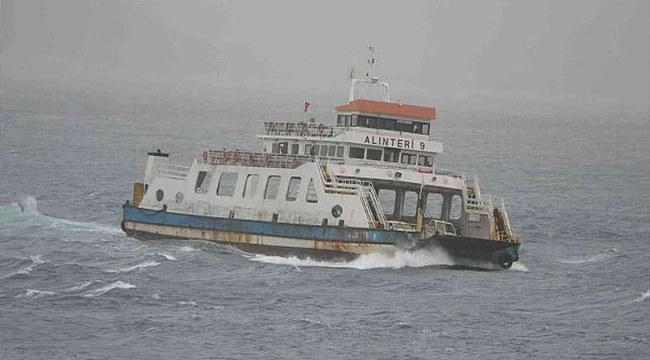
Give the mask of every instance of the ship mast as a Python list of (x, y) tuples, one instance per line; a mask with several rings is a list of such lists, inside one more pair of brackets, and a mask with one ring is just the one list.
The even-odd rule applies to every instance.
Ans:
[(377, 77), (373, 73), (373, 68), (376, 61), (374, 54), (374, 49), (373, 45), (368, 47), (369, 53), (369, 57), (367, 60), (368, 70), (366, 73), (366, 79), (358, 79), (354, 78), (354, 71), (351, 72), (351, 84), (349, 96), (349, 102), (350, 102), (358, 98), (358, 89), (359, 83), (364, 83), (370, 86), (375, 84), (379, 84), (382, 88), (382, 101), (388, 102), (392, 101), (390, 99), (389, 85), (386, 81), (382, 81)]

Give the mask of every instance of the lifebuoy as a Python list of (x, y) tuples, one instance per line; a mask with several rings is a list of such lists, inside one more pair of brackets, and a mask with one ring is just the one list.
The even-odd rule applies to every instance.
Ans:
[(204, 151), (202, 156), (203, 158), (204, 163), (207, 163), (208, 161), (208, 151)]

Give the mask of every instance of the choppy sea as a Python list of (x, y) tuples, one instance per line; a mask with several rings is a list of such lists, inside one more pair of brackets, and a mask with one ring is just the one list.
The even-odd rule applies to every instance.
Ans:
[[(332, 263), (246, 254), (228, 247), (200, 241), (163, 240), (143, 242), (126, 236), (120, 229), (121, 204), (131, 196), (132, 183), (141, 178), (147, 152), (158, 148), (172, 153), (172, 160), (184, 164), (205, 148), (261, 149), (254, 136), (264, 120), (303, 120), (301, 96), (248, 94), (244, 89), (214, 91), (156, 89), (104, 92), (97, 90), (61, 92), (46, 86), (20, 84), (3, 89), (0, 117), (0, 359), (284, 359), (646, 359), (650, 349), (650, 125), (647, 109), (636, 110), (613, 104), (557, 102), (531, 98), (444, 102), (430, 99), (439, 109), (433, 135), (446, 145), (438, 167), (479, 175), (483, 191), (504, 196), (513, 226), (523, 242), (520, 260), (510, 270), (490, 271), (458, 270), (444, 267), (445, 259), (430, 253), (400, 254), (393, 258), (367, 255), (349, 263)], [(332, 106), (346, 101), (344, 88), (340, 97), (332, 96), (311, 106), (321, 119), (333, 119)]]

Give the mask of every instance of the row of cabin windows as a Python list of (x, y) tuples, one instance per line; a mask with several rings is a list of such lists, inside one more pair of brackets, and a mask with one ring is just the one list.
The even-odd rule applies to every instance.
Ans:
[(337, 126), (354, 127), (360, 127), (376, 129), (387, 130), (411, 133), (429, 135), (430, 127), (429, 123), (414, 121), (401, 120), (363, 115), (338, 115), (337, 120)]
[[(216, 196), (234, 197), (239, 174), (234, 172), (222, 172), (216, 190)], [(250, 199), (255, 198), (258, 194), (258, 189), (260, 181), (260, 174), (248, 174), (245, 179), (245, 183), (240, 197)], [(277, 175), (271, 175), (266, 178), (266, 183), (264, 188), (263, 199), (267, 199), (272, 200), (277, 199), (280, 192), (281, 177)], [(205, 171), (199, 171), (195, 186), (195, 193), (200, 194), (207, 194), (209, 190), (211, 181), (212, 173)], [(290, 177), (285, 195), (285, 201), (296, 201), (299, 195), (302, 181), (301, 177)], [(310, 179), (306, 190), (305, 201), (310, 203), (314, 203), (318, 202), (318, 196), (313, 179)]]
[[(395, 209), (396, 191), (389, 189), (380, 189), (377, 196), (386, 216), (391, 217), (401, 216), (408, 217), (417, 217), (418, 193), (413, 191), (405, 191), (402, 203), (402, 209)], [(424, 214), (425, 218), (429, 218), (442, 219), (443, 207), (443, 198), (442, 194), (436, 193), (427, 193), (423, 200), (424, 202)], [(449, 220), (459, 220), (462, 213), (462, 198), (458, 195), (453, 195), (451, 199), (449, 214)]]
[[(340, 145), (319, 145), (305, 144), (303, 152), (304, 155), (327, 157), (337, 157), (342, 158), (344, 155), (344, 146)], [(275, 154), (289, 154), (298, 155), (300, 152), (300, 145), (297, 143), (290, 144), (286, 142), (281, 142), (273, 143), (272, 146), (271, 152)]]
[[(391, 148), (377, 149), (357, 147), (349, 147), (348, 158), (375, 160), (395, 163), (399, 162), (403, 164), (424, 166), (433, 167), (433, 156), (422, 155), (418, 155), (410, 153), (400, 153), (400, 150)], [(344, 146), (338, 145), (319, 145), (305, 144), (303, 155), (327, 157), (336, 157), (340, 158), (344, 157)], [(289, 146), (288, 142), (272, 143), (272, 153), (287, 154), (286, 150)], [(299, 154), (299, 144), (291, 144), (291, 154)]]
[(350, 147), (349, 152), (349, 157), (352, 158), (374, 160), (382, 161), (382, 151), (383, 153), (383, 161), (396, 163), (399, 162), (403, 164), (424, 166), (431, 167), (433, 166), (433, 156), (420, 155), (409, 153), (400, 153), (400, 149), (385, 148), (382, 150), (372, 149), (368, 149), (360, 147)]

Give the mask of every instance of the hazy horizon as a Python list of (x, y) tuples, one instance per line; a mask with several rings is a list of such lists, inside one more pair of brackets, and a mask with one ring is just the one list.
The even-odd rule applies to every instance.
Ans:
[(310, 3), (292, 0), (276, 2), (192, 1), (188, 2), (119, 0), (107, 2), (89, 2), (84, 0), (36, 1), (1, 0), (0, 44), (1, 54), (0, 80), (5, 93), (18, 85), (79, 86), (93, 90), (93, 84), (108, 84), (119, 88), (123, 83), (273, 90), (278, 89), (308, 89), (314, 92), (330, 92), (345, 95), (351, 68), (361, 75), (369, 44), (376, 48), (377, 73), (388, 80), (406, 96), (416, 94), (422, 99), (447, 96), (460, 98), (482, 94), (500, 97), (547, 98), (587, 101), (603, 100), (647, 109), (649, 100), (650, 6), (647, 1), (470, 1), (414, 1), (385, 4), (367, 1), (349, 3), (340, 1)]

